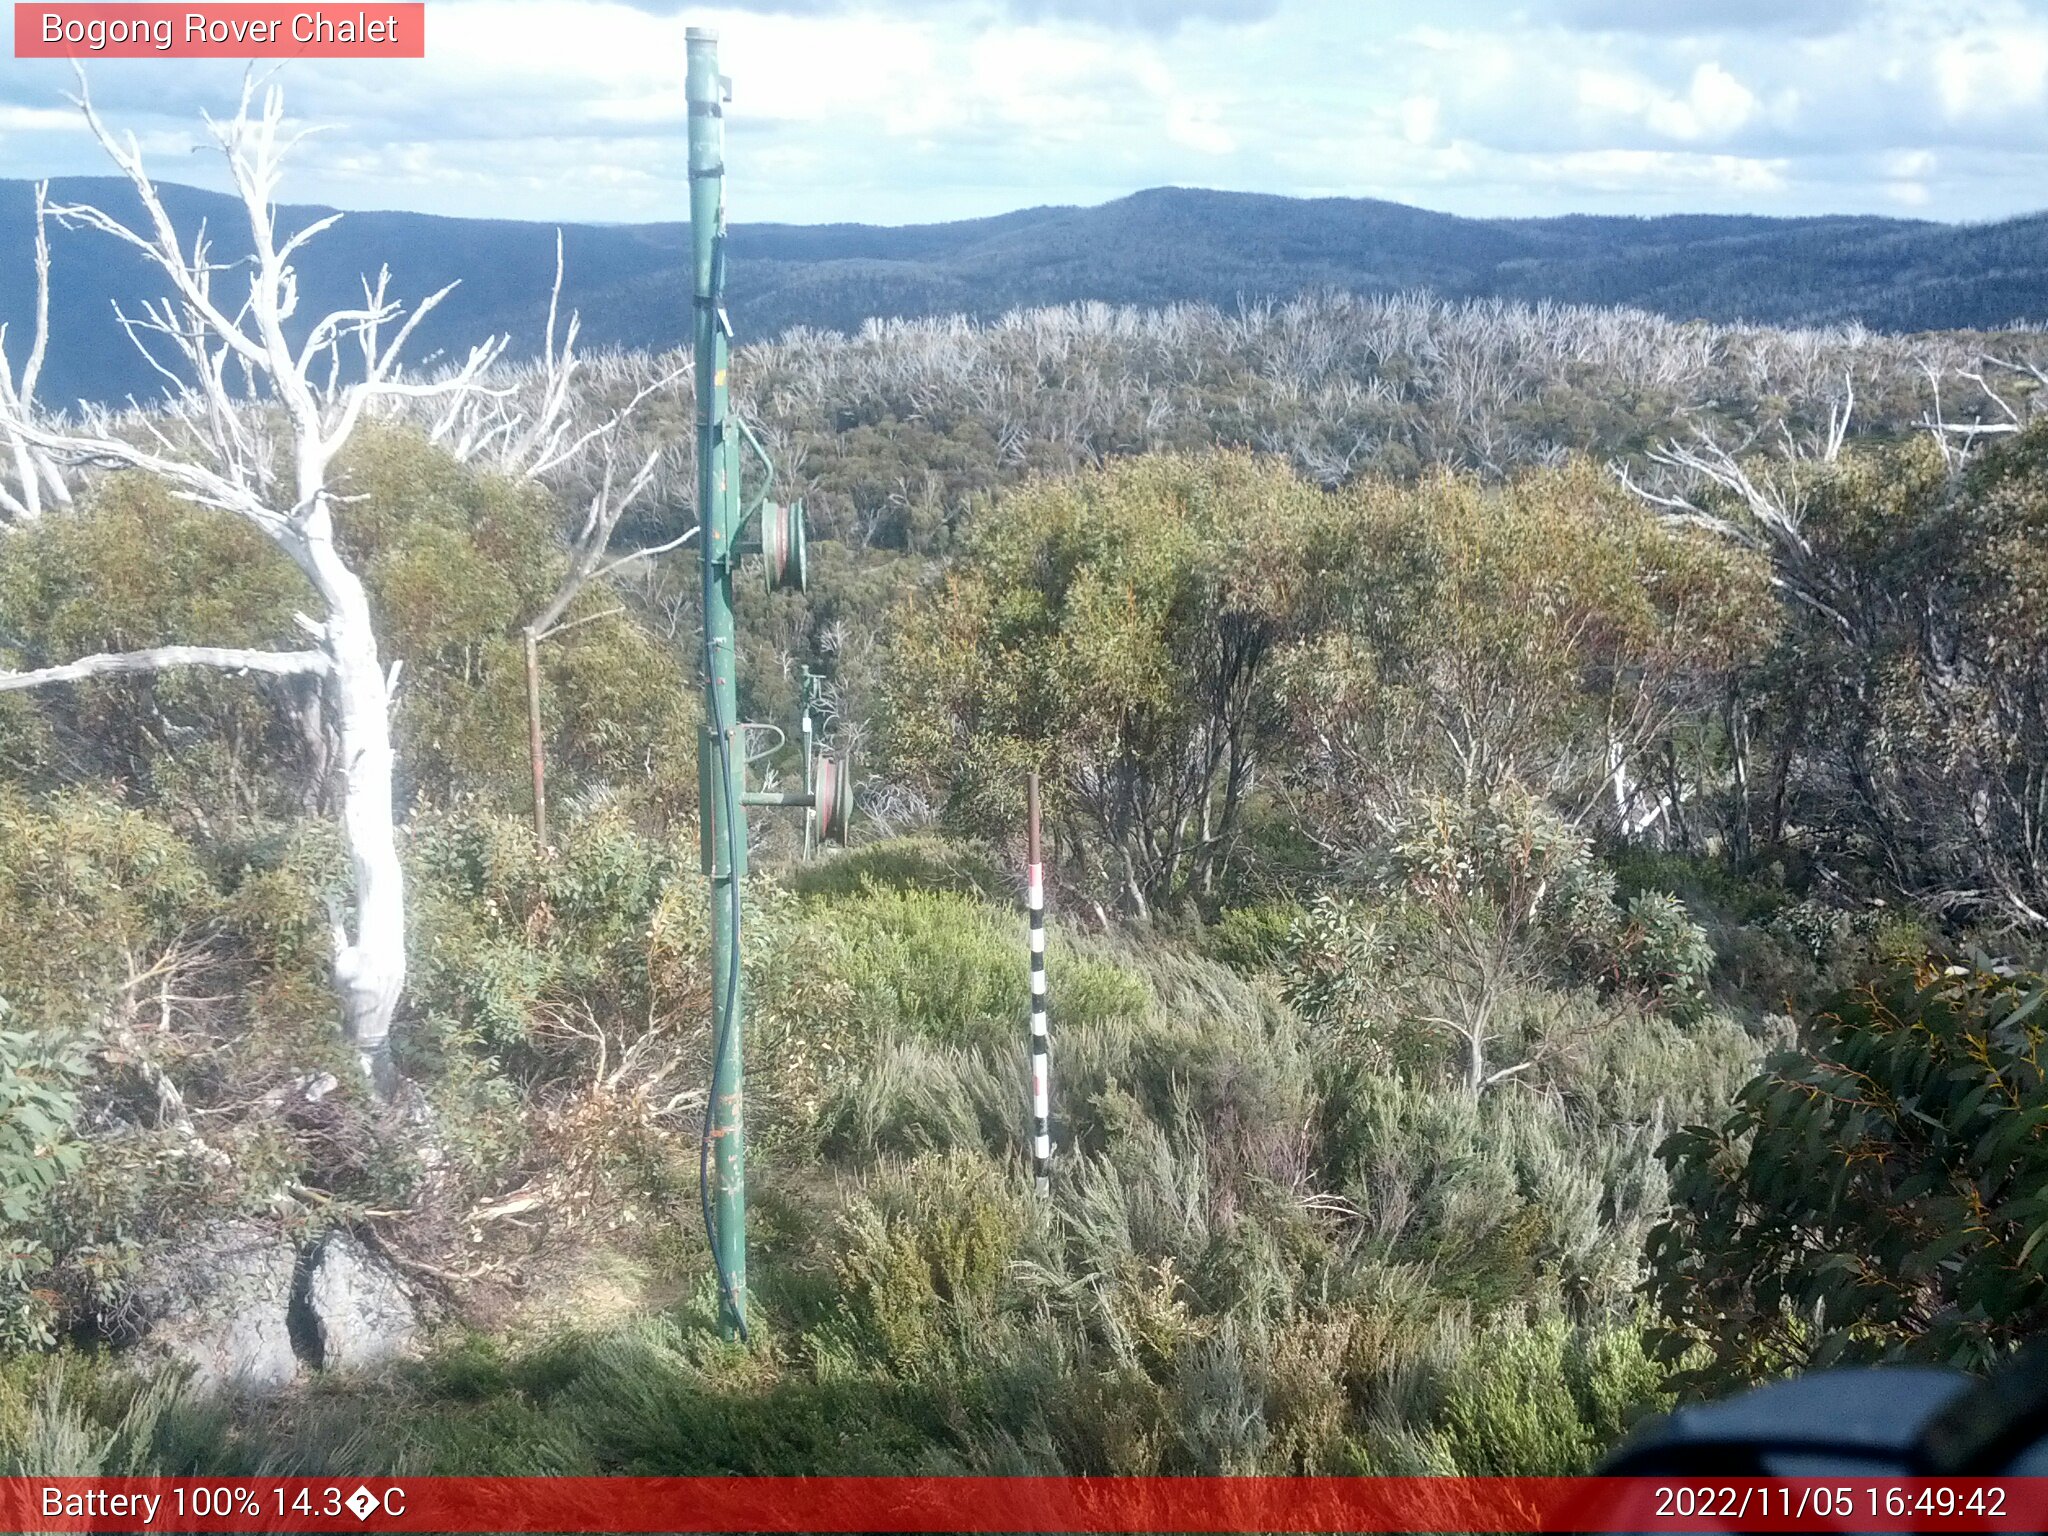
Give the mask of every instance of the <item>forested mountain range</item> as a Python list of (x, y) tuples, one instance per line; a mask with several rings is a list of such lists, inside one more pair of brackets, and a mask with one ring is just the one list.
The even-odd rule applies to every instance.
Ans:
[[(1968, 227), (1871, 217), (1778, 218), (1707, 216), (1470, 219), (1370, 199), (1309, 199), (1160, 187), (1093, 208), (1041, 207), (978, 220), (915, 226), (740, 224), (732, 229), (732, 319), (742, 341), (804, 326), (850, 331), (869, 317), (960, 313), (985, 318), (1019, 306), (1092, 300), (1149, 305), (1199, 299), (1224, 305), (1327, 288), (1371, 294), (1424, 288), (1448, 298), (1499, 298), (1635, 306), (1679, 319), (1806, 324), (1857, 321), (1883, 330), (1980, 329), (2048, 319), (2048, 214)], [(303, 312), (324, 313), (355, 293), (360, 274), (391, 266), (395, 292), (413, 298), (459, 278), (462, 285), (421, 333), (426, 350), (460, 348), (490, 333), (510, 332), (519, 351), (538, 346), (553, 269), (555, 225), (367, 211), (353, 214), (303, 254)], [(39, 393), (50, 404), (153, 393), (157, 382), (119, 334), (110, 299), (132, 312), (156, 293), (141, 260), (93, 232), (54, 232), (53, 344)], [(582, 311), (585, 345), (664, 346), (682, 338), (685, 224), (565, 226), (566, 303)], [(32, 186), (0, 181), (0, 241), (19, 256), (0, 272), (0, 314), (18, 363), (33, 305)], [(237, 209), (221, 195), (175, 185), (164, 190), (174, 218), (221, 232), (220, 260), (233, 261)], [(52, 196), (134, 210), (126, 184), (102, 177), (59, 181)], [(286, 221), (307, 222), (331, 209), (285, 209)]]
[[(2030, 229), (1707, 220), (1467, 224), (1396, 208), (1162, 195), (955, 227), (739, 230), (731, 407), (753, 445), (736, 490), (805, 500), (808, 581), (776, 591), (745, 556), (728, 646), (752, 819), (745, 882), (706, 881), (695, 380), (647, 346), (509, 361), (309, 415), (216, 391), (204, 409), (89, 413), (57, 435), (47, 406), (129, 353), (107, 311), (154, 293), (134, 252), (62, 231), (43, 409), (0, 399), (0, 1090), (0, 1475), (601, 1476), (1575, 1477), (1667, 1409), (1821, 1365), (1899, 1362), (1988, 1375), (2048, 1333), (2048, 817), (2048, 332), (1702, 323), (1635, 307), (1472, 297), (1571, 277), (1686, 314), (1753, 277), (1830, 320), (1936, 272), (1993, 273)], [(235, 348), (262, 387), (308, 371), (236, 307), (341, 326), (366, 268), (411, 298), (464, 279), (421, 341), (541, 335), (556, 246), (551, 228), (364, 214), (282, 263), (272, 213), (173, 188), (148, 222), (214, 282), (189, 349)], [(596, 343), (674, 338), (679, 229), (569, 230), (570, 293)], [(728, 1022), (746, 1047), (748, 1338), (720, 1337), (740, 1287), (703, 1212)], [(1024, 891), (1046, 891), (1052, 1168), (1036, 1180)], [(854, 796), (847, 848), (788, 814), (814, 745)], [(1205, 301), (1000, 308), (1031, 295), (1167, 298), (1171, 273)], [(836, 331), (775, 326), (928, 306), (955, 312)], [(30, 279), (32, 192), (14, 186), (15, 282)], [(738, 895), (740, 988), (713, 946)]]

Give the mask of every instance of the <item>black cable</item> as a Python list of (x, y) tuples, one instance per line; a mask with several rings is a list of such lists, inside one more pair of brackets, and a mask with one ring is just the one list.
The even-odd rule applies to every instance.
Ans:
[[(730, 749), (715, 674), (715, 650), (710, 636), (708, 606), (705, 616), (705, 656), (707, 696), (711, 700), (713, 736), (717, 749), (729, 854), (728, 877), (732, 944), (723, 1004), (714, 1033), (712, 1073), (700, 1140), (700, 1192), (704, 1221), (720, 1292), (743, 1343), (750, 1339), (742, 1300), (721, 1255), (710, 1177), (714, 1114), (723, 1083), (722, 1070), (726, 1045), (736, 1024), (738, 991), (741, 974), (739, 936), (742, 909), (737, 867), (742, 846), (732, 777)], [(710, 857), (715, 872), (715, 844)]]
[[(725, 1000), (714, 1030), (711, 1080), (700, 1137), (700, 1196), (704, 1223), (720, 1293), (742, 1342), (750, 1340), (743, 1300), (721, 1258), (718, 1227), (711, 1190), (711, 1160), (714, 1116), (723, 1080), (721, 1070), (727, 1044), (737, 1023), (737, 1003), (741, 973), (739, 946), (742, 905), (737, 869), (744, 849), (727, 731), (716, 681), (715, 651), (710, 632), (710, 582), (706, 582), (704, 614), (704, 661), (713, 735), (716, 742), (730, 862), (728, 872), (732, 950), (726, 979)], [(723, 309), (726, 235), (721, 192), (719, 218), (712, 245), (710, 293), (693, 295), (694, 306), (701, 316), (706, 311), (729, 338), (732, 329)], [(708, 562), (711, 507), (700, 509), (700, 536)], [(723, 164), (712, 170), (691, 172), (691, 178), (723, 174)], [(718, 436), (726, 429), (726, 419), (708, 422)], [(706, 851), (715, 874), (715, 849)], [(716, 104), (708, 104), (712, 115), (721, 115)], [(691, 113), (696, 114), (701, 103), (691, 103)]]

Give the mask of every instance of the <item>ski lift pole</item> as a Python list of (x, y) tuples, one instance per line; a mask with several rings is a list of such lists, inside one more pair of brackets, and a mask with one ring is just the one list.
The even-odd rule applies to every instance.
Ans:
[(719, 1283), (721, 1328), (729, 1336), (746, 1334), (745, 1156), (741, 1074), (743, 1018), (739, 956), (740, 896), (748, 848), (743, 801), (745, 754), (738, 718), (732, 586), (738, 530), (737, 442), (730, 429), (728, 375), (730, 331), (724, 308), (725, 246), (723, 105), (728, 83), (719, 75), (716, 32), (692, 27), (687, 34), (688, 153), (693, 267), (693, 324), (698, 496), (703, 593), (705, 697), (700, 752), (704, 867), (711, 880), (713, 1071), (704, 1150), (707, 1168), (705, 1217)]
[[(763, 442), (731, 408), (728, 374), (732, 330), (725, 309), (726, 272), (723, 107), (730, 85), (719, 73), (716, 32), (694, 27), (687, 32), (687, 98), (691, 216), (695, 413), (704, 631), (704, 717), (699, 756), (700, 846), (711, 897), (713, 1066), (700, 1150), (703, 1218), (718, 1277), (721, 1327), (728, 1337), (747, 1338), (745, 1157), (742, 1080), (744, 1023), (740, 937), (748, 842), (745, 806), (790, 807), (811, 812), (814, 844), (847, 845), (854, 808), (851, 754), (817, 751), (805, 713), (803, 787), (797, 792), (747, 789), (747, 727), (738, 717), (734, 601), (734, 570), (741, 555), (760, 555), (768, 593), (803, 592), (807, 586), (808, 540), (803, 503), (771, 501), (776, 469)], [(752, 504), (742, 502), (742, 449), (750, 453), (761, 481)]]
[(1049, 1195), (1051, 1155), (1049, 1078), (1049, 1042), (1045, 964), (1044, 885), (1041, 849), (1039, 776), (1036, 772), (1029, 774), (1027, 792), (1027, 901), (1029, 916), (1031, 1014), (1030, 1058), (1032, 1094), (1032, 1151), (1036, 1192), (1042, 1196)]

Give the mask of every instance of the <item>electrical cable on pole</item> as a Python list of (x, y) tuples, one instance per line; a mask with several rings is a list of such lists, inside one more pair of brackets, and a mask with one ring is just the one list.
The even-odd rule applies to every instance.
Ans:
[[(716, 1271), (721, 1329), (730, 1337), (748, 1338), (743, 1084), (744, 1010), (740, 938), (748, 842), (744, 806), (802, 807), (811, 813), (805, 846), (847, 842), (852, 810), (852, 767), (847, 757), (813, 749), (808, 702), (803, 723), (803, 786), (799, 792), (750, 792), (738, 709), (733, 574), (740, 555), (761, 554), (769, 592), (803, 591), (807, 583), (807, 534), (802, 502), (770, 502), (775, 468), (762, 441), (729, 406), (730, 323), (725, 308), (726, 254), (723, 110), (731, 89), (718, 70), (716, 32), (691, 27), (686, 34), (697, 478), (703, 605), (704, 726), (699, 745), (699, 823), (702, 872), (710, 879), (713, 1068), (700, 1141), (700, 1191), (703, 1219)], [(763, 481), (752, 505), (741, 509), (742, 448), (758, 461)]]
[(703, 855), (712, 883), (713, 997), (713, 1065), (700, 1150), (700, 1182), (706, 1227), (718, 1280), (721, 1325), (730, 1333), (745, 1338), (745, 1218), (741, 1062), (742, 977), (738, 945), (746, 839), (738, 803), (733, 747), (737, 716), (731, 572), (736, 519), (727, 428), (729, 329), (724, 309), (723, 107), (728, 87), (718, 73), (716, 33), (694, 28), (687, 33), (687, 95), (692, 242), (698, 499), (704, 606), (705, 730), (700, 756), (700, 825), (706, 834)]

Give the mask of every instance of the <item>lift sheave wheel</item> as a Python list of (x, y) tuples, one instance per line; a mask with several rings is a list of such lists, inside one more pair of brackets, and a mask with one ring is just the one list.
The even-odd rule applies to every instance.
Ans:
[(850, 757), (822, 753), (817, 761), (814, 791), (817, 834), (819, 843), (831, 842), (841, 847), (847, 846), (853, 811), (852, 771)]
[(767, 585), (770, 592), (791, 591), (802, 593), (807, 587), (807, 532), (803, 505), (800, 500), (786, 505), (770, 503), (762, 507), (760, 514), (760, 546), (764, 561)]

